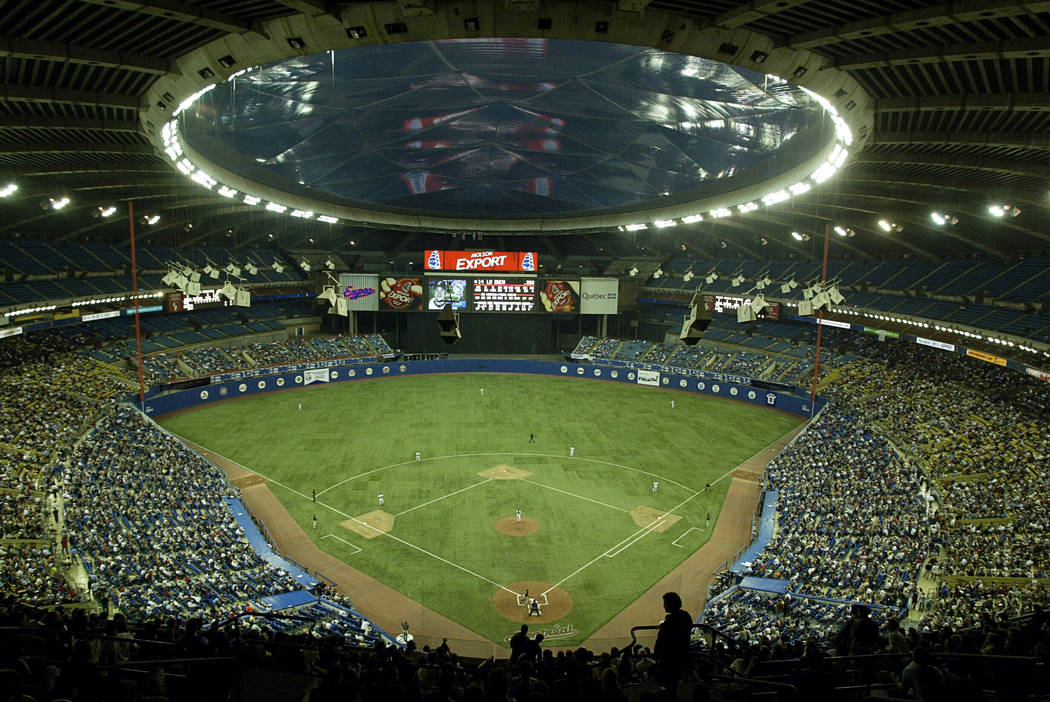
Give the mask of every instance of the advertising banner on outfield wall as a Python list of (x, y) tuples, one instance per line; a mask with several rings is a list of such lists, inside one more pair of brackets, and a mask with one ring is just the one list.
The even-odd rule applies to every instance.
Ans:
[(615, 278), (593, 278), (583, 277), (581, 281), (581, 299), (580, 314), (618, 314), (619, 280)]
[(329, 372), (328, 368), (317, 369), (305, 370), (303, 373), (303, 384), (308, 385), (314, 382), (329, 382)]
[(340, 274), (339, 279), (340, 286), (336, 292), (347, 300), (347, 310), (352, 311), (377, 311), (379, 298), (378, 290), (379, 286), (378, 274)]
[(644, 370), (637, 370), (637, 383), (645, 385), (656, 386), (660, 386), (660, 373), (656, 371)]

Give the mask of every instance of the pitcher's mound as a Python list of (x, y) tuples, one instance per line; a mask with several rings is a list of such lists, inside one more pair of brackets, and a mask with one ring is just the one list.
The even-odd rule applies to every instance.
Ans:
[(653, 531), (660, 533), (665, 532), (682, 518), (679, 515), (667, 514), (664, 511), (644, 506), (638, 506), (630, 511), (632, 519), (637, 526), (644, 528), (649, 528)]
[(395, 520), (394, 516), (382, 510), (376, 510), (359, 516), (355, 519), (349, 519), (341, 522), (341, 526), (368, 539), (375, 538), (392, 530)]
[(523, 518), (521, 522), (517, 522), (515, 517), (507, 517), (499, 520), (493, 525), (497, 532), (514, 536), (522, 536), (536, 532), (538, 529), (538, 522), (529, 518)]
[(502, 464), (478, 473), (482, 477), (494, 480), (507, 480), (522, 479), (532, 476), (531, 472), (519, 469), (512, 466)]
[[(556, 587), (543, 595), (551, 586), (551, 584), (537, 581), (525, 581), (511, 584), (497, 591), (492, 601), (497, 611), (506, 618), (516, 622), (527, 623), (548, 623), (562, 618), (570, 612), (573, 606), (573, 601), (567, 592), (560, 587)], [(527, 591), (540, 602), (540, 616), (528, 616), (527, 603), (519, 596)]]

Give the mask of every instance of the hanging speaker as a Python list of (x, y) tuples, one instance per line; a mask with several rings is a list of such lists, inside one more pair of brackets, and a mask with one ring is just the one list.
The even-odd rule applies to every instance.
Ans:
[(703, 336), (711, 321), (711, 317), (710, 313), (704, 305), (693, 305), (690, 309), (690, 313), (683, 323), (682, 329), (680, 335), (680, 340), (685, 344), (689, 346), (695, 345)]
[(458, 314), (452, 309), (451, 305), (446, 305), (438, 314), (437, 321), (440, 328), (440, 335), (443, 341), (447, 344), (454, 344), (461, 339), (461, 335), (458, 322)]

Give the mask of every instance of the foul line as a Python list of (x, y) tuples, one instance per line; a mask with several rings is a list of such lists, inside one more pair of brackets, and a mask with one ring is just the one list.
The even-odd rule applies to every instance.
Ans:
[[(388, 533), (384, 533), (380, 535), (394, 540), (406, 546), (447, 564), (512, 594), (517, 595), (520, 594), (488, 578), (435, 554)], [(207, 452), (243, 469), (260, 476), (270, 482), (287, 490), (292, 493), (297, 495), (308, 501), (313, 501), (311, 497), (263, 474), (248, 468), (209, 449), (203, 449)], [(328, 504), (318, 501), (315, 503), (326, 508), (346, 518), (363, 526), (369, 526), (362, 521)]]
[(333, 538), (355, 549), (354, 553), (349, 555), (355, 555), (363, 550), (359, 547), (334, 534), (329, 533), (321, 537), (321, 539), (329, 538)]
[(661, 518), (656, 522), (646, 526), (641, 534), (633, 538), (618, 548), (614, 550), (606, 552), (605, 557), (614, 558), (631, 546), (638, 542), (647, 535), (655, 531), (667, 521)]
[(682, 539), (692, 531), (695, 530), (700, 531), (699, 527), (690, 527), (686, 531), (673, 541), (672, 540), (672, 545), (681, 548), (688, 548), (685, 546), (678, 545), (678, 541)]
[[(659, 522), (701, 494), (675, 481), (666, 479), (651, 473), (620, 464), (594, 459), (573, 457), (573, 460), (580, 460), (618, 467), (659, 478), (670, 484), (676, 485), (692, 492), (691, 496), (675, 507), (652, 520), (650, 524), (624, 539), (540, 594), (546, 595), (559, 586), (631, 539), (635, 539), (629, 546), (636, 542), (653, 528), (655, 523)], [(484, 581), (516, 596), (520, 594), (488, 578), (435, 554), (388, 533), (382, 535)], [(313, 498), (261, 473), (248, 468), (209, 449), (202, 447), (204, 451), (242, 468), (313, 503)], [(518, 452), (485, 452), (481, 453), (458, 454), (422, 459), (427, 460), (495, 455), (528, 456), (558, 458), (567, 458), (561, 455)], [(794, 432), (805, 430), (812, 421), (801, 428), (793, 429), (734, 468), (713, 481), (711, 485), (716, 484), (746, 463), (775, 445)], [(411, 460), (372, 470), (341, 481), (322, 491), (319, 495), (347, 482), (380, 470), (416, 462)], [(325, 503), (317, 501), (316, 503), (356, 523), (366, 526), (363, 522)], [(186, 441), (180, 436), (180, 441)]]
[[(608, 549), (561, 580), (543, 593), (545, 594), (558, 587), (576, 575), (614, 551), (618, 554), (641, 539), (654, 528), (656, 523), (662, 521), (669, 515), (676, 511), (702, 493), (694, 492), (694, 494), (670, 510), (656, 517), (647, 525)], [(737, 466), (727, 472), (712, 482), (712, 486), (718, 483), (730, 475), (739, 468), (771, 448), (795, 432), (804, 430), (808, 424), (800, 429), (798, 428), (793, 429)], [(626, 541), (632, 542), (625, 545)]]
[(435, 499), (429, 501), (403, 511), (394, 515), (396, 517), (403, 515), (420, 508), (429, 505), (447, 498), (491, 481), (493, 479), (487, 479), (482, 481)]
[(454, 454), (425, 458), (420, 461), (408, 460), (373, 469), (350, 477), (340, 481), (318, 492), (318, 496), (346, 483), (374, 473), (396, 467), (423, 462), (469, 457), (492, 456), (523, 456), (553, 458), (591, 462), (627, 470), (651, 476), (667, 484), (676, 486), (695, 493), (693, 489), (675, 481), (653, 473), (621, 464), (596, 459), (581, 457), (569, 457), (562, 454), (549, 454), (507, 451)]
[(527, 479), (522, 479), (524, 482), (528, 483), (551, 490), (573, 497), (626, 513), (630, 513), (630, 510), (608, 504), (563, 490)]

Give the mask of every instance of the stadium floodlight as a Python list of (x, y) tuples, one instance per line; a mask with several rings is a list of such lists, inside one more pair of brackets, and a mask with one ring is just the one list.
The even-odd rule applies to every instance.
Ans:
[(812, 302), (808, 300), (802, 300), (798, 302), (797, 310), (799, 315), (804, 316), (808, 316), (812, 315), (814, 311)]
[(818, 286), (814, 286), (811, 288), (806, 288), (802, 290), (803, 299), (808, 300), (812, 299), (814, 294), (814, 290)]
[(739, 275), (731, 279), (731, 285), (734, 287), (739, 287), (743, 283), (744, 279), (744, 275)]
[(309, 262), (304, 258), (300, 262), (300, 266), (304, 272), (308, 272), (311, 270), (311, 266)]
[(766, 283), (762, 280), (758, 280), (755, 284), (755, 288), (759, 290), (764, 290), (766, 286)]
[(202, 287), (199, 281), (191, 280), (187, 283), (185, 293), (190, 296), (196, 296), (201, 294)]
[(201, 273), (197, 271), (191, 271), (188, 277), (190, 282), (197, 283), (201, 280)]
[(705, 283), (710, 284), (719, 279), (717, 273), (709, 273), (705, 278)]
[(664, 228), (676, 226), (677, 222), (673, 219), (669, 219), (665, 220), (654, 220), (653, 224), (658, 228)]
[(769, 304), (765, 300), (762, 294), (758, 295), (751, 301), (750, 306), (756, 315), (760, 313), (765, 309), (769, 308)]
[(821, 291), (813, 296), (811, 301), (814, 309), (818, 310), (827, 306), (830, 302), (830, 297), (827, 291)]
[(741, 305), (737, 310), (737, 319), (738, 323), (747, 323), (756, 321), (757, 317), (752, 305)]
[(177, 272), (169, 269), (169, 271), (162, 277), (161, 282), (166, 286), (170, 286), (174, 284), (175, 279), (177, 275)]
[(837, 305), (842, 303), (845, 299), (839, 290), (838, 285), (832, 285), (828, 291), (828, 294), (831, 302)]
[(173, 279), (173, 283), (176, 288), (181, 291), (185, 292), (187, 286), (189, 282), (188, 278), (180, 273), (176, 273)]
[(326, 301), (331, 305), (335, 305), (337, 300), (334, 286), (324, 286), (322, 293), (318, 295), (316, 299), (319, 301)]
[(280, 274), (284, 272), (285, 266), (278, 262), (279, 261), (275, 261), (271, 264), (271, 268), (277, 273)]
[(626, 231), (632, 232), (636, 231), (645, 230), (649, 227), (644, 223), (636, 223), (634, 224), (629, 224), (625, 226)]
[(225, 271), (234, 277), (240, 277), (241, 272), (241, 268), (232, 262), (225, 267)]
[(326, 258), (325, 263), (325, 268), (328, 270), (333, 270), (336, 268), (336, 264), (330, 259), (332, 258)]
[(4, 198), (8, 197), (18, 190), (18, 185), (14, 183), (9, 183), (0, 190), (0, 197)]
[(655, 280), (656, 279), (660, 278), (663, 274), (662, 268), (658, 268), (653, 272), (652, 276)]
[(683, 281), (686, 282), (690, 282), (695, 276), (695, 272), (694, 274), (692, 270), (688, 270), (683, 276)]
[(245, 270), (246, 270), (248, 274), (253, 275), (253, 276), (258, 275), (258, 267), (251, 262), (247, 262), (245, 266)]
[(343, 297), (339, 297), (336, 301), (335, 305), (328, 310), (328, 314), (335, 314), (346, 317), (348, 316), (348, 303), (347, 299)]
[(681, 221), (686, 224), (689, 224), (701, 221), (703, 220), (703, 216), (698, 213), (682, 217)]
[(50, 207), (55, 210), (60, 210), (70, 203), (70, 198), (66, 196), (63, 196), (58, 198), (51, 198), (49, 202), (50, 202)]
[(236, 298), (237, 290), (233, 284), (228, 281), (227, 280), (221, 289), (220, 287), (219, 293), (228, 300), (232, 301)]
[(235, 306), (246, 307), (251, 307), (251, 294), (249, 290), (245, 288), (237, 289), (235, 297), (232, 302)]
[(628, 275), (632, 277), (636, 276), (638, 274), (639, 270), (637, 266), (635, 265), (628, 271)]

